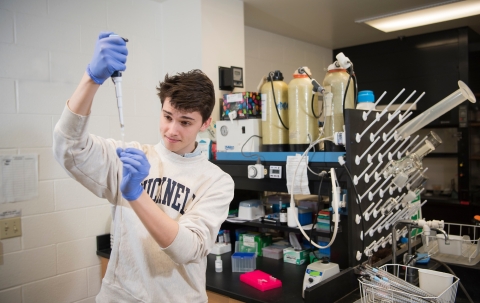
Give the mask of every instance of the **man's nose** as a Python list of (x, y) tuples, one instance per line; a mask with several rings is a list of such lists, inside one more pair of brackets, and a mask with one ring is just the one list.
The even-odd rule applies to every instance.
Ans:
[(173, 134), (178, 134), (181, 126), (181, 122), (176, 122), (174, 121), (171, 125), (170, 129), (170, 133)]

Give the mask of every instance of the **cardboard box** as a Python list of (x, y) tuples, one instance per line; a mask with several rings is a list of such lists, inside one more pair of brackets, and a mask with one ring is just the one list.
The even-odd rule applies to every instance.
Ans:
[(221, 106), (220, 107), (220, 120), (229, 120), (228, 114), (232, 111), (237, 111), (237, 119), (260, 118), (262, 117), (261, 106), (261, 101), (260, 94), (256, 92), (240, 92), (238, 93), (224, 94)]
[(257, 255), (260, 256), (264, 255), (262, 249), (267, 246), (271, 245), (272, 241), (271, 235), (267, 235), (255, 232), (249, 232), (251, 233), (240, 234), (239, 236), (240, 248), (239, 252), (255, 252), (255, 245), (256, 243)]
[(307, 250), (295, 251), (296, 250), (292, 247), (288, 247), (290, 248), (285, 248), (283, 251), (283, 258), (284, 262), (289, 263), (300, 265), (304, 264), (308, 257), (308, 253)]

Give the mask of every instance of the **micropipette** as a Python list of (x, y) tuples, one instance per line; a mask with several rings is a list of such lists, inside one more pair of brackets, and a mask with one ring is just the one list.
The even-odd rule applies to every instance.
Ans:
[(122, 145), (122, 149), (125, 149), (125, 134), (124, 127), (123, 110), (122, 89), (121, 82), (122, 84), (122, 73), (119, 71), (115, 71), (112, 75), (111, 77), (113, 82), (115, 86), (115, 90), (116, 94), (118, 111), (119, 115), (119, 119), (121, 131)]
[[(115, 90), (116, 94), (118, 111), (119, 115), (119, 119), (121, 131), (122, 145), (122, 149), (125, 149), (125, 137), (124, 122), (123, 115), (122, 84), (121, 86), (122, 80), (122, 72), (120, 71), (115, 71), (111, 76), (113, 82), (115, 86)], [(122, 37), (122, 39), (126, 42), (128, 42), (128, 39)], [(117, 35), (113, 34), (109, 36), (119, 36)]]

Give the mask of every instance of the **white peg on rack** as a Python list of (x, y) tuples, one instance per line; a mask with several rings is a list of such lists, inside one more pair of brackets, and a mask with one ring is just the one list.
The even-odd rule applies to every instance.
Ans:
[(380, 233), (381, 233), (383, 228), (384, 228), (389, 218), (393, 216), (395, 214), (394, 212), (390, 212), (386, 218), (382, 220), (382, 221), (379, 225), (378, 223), (377, 232)]
[(394, 203), (392, 203), (396, 205), (401, 204), (400, 202), (402, 198), (403, 198), (405, 194), (401, 195), (403, 196), (398, 196), (394, 198), (392, 197), (391, 197), (386, 201), (389, 201), (389, 202), (384, 204), (384, 206), (391, 203), (390, 202), (390, 200), (394, 200)]
[(399, 122), (393, 127), (392, 128), (387, 134), (385, 133), (383, 133), (382, 138), (385, 142), (390, 135), (394, 136), (394, 134), (392, 134), (400, 125), (401, 124), (405, 121), (406, 121), (406, 117), (407, 118), (413, 113), (409, 113), (403, 120), (399, 119)]
[(381, 246), (383, 247), (381, 248), (385, 248), (387, 243), (389, 243), (391, 240), (391, 232), (383, 241)]
[[(407, 102), (416, 92), (416, 90), (415, 90), (405, 99), (404, 103), (403, 101), (394, 112), (388, 115), (394, 116), (398, 111), (400, 114), (402, 107), (403, 109), (403, 107)], [(400, 119), (398, 120), (403, 120), (401, 119)]]
[(405, 193), (404, 192), (401, 196), (397, 196), (395, 199), (398, 201), (402, 201), (403, 197), (407, 194)]
[(395, 215), (386, 222), (386, 228), (397, 221), (405, 215), (408, 211), (408, 209), (406, 208), (403, 209), (395, 213)]
[(370, 128), (377, 122), (378, 122), (375, 118), (364, 130), (361, 134), (357, 133), (356, 136), (356, 142), (359, 143), (360, 143), (361, 139)]
[(402, 116), (402, 114), (400, 115), (400, 119), (403, 120), (405, 116), (409, 113), (411, 109), (425, 94), (425, 92), (423, 92), (409, 107), (405, 112)]
[(380, 119), (384, 114), (388, 112), (388, 109), (396, 100), (405, 90), (405, 88), (403, 88), (396, 96), (382, 111), (382, 112), (376, 114), (376, 120), (379, 121), (380, 121)]
[(401, 229), (397, 229), (396, 232), (396, 239), (393, 239), (393, 234), (392, 237), (393, 241), (398, 242), (404, 231), (405, 229), (406, 231), (406, 225), (405, 227)]
[(391, 212), (393, 212), (393, 208), (398, 209), (398, 207), (396, 206), (400, 205), (397, 200), (393, 199), (388, 199), (389, 202), (384, 204), (380, 210), (383, 215), (387, 214)]
[(407, 151), (412, 144), (419, 138), (419, 135), (417, 135), (409, 144), (403, 151), (398, 153), (397, 156), (398, 159), (401, 159), (403, 154)]
[(385, 205), (383, 211), (388, 212), (390, 212), (394, 210), (392, 209), (398, 210), (398, 209), (401, 204), (397, 202), (399, 201), (394, 200), (390, 200), (392, 201), (387, 205)]
[(395, 151), (391, 153), (389, 151), (388, 155), (388, 159), (391, 160), (392, 160), (394, 155), (397, 154), (397, 153), (401, 147), (405, 144), (410, 137), (409, 135), (405, 140), (403, 140), (401, 144), (399, 146)]
[[(359, 165), (361, 160), (368, 152), (371, 148), (375, 145), (379, 138), (377, 138), (377, 140), (370, 145), (359, 158), (358, 154), (357, 156), (356, 154), (355, 162), (358, 166)], [(371, 162), (370, 160), (369, 164)]]
[(363, 215), (365, 219), (365, 221), (368, 221), (370, 217), (371, 213), (370, 212), (371, 209), (375, 207), (375, 205), (381, 203), (382, 201), (382, 199), (381, 199), (376, 203), (371, 203), (371, 205), (364, 211)]
[(386, 122), (379, 128), (375, 134), (371, 133), (370, 136), (370, 141), (373, 142), (377, 136), (383, 129), (386, 126), (393, 120), (397, 117), (396, 116), (401, 112), (395, 112), (391, 117), (390, 114)]
[(387, 199), (383, 205), (382, 206), (379, 202), (375, 208), (372, 212), (373, 213), (373, 217), (376, 218), (379, 213), (384, 214), (385, 214), (384, 209), (385, 205), (387, 205), (391, 203), (390, 201), (392, 200), (396, 200), (392, 197), (391, 197)]
[[(373, 159), (377, 154), (378, 153), (386, 146), (393, 137), (390, 138), (390, 139), (386, 141), (377, 149), (375, 153), (371, 155), (369, 154), (367, 158), (367, 162), (370, 163), (371, 163)], [(374, 141), (377, 142), (380, 137), (379, 137)], [(380, 161), (381, 163), (381, 160)]]
[(391, 182), (387, 187), (384, 191), (384, 189), (380, 189), (379, 194), (380, 197), (383, 198), (384, 194), (391, 189), (393, 182)]
[(395, 216), (394, 216), (391, 218), (386, 222), (385, 223), (385, 229), (388, 230), (389, 230), (391, 225), (395, 223), (395, 222), (399, 220), (399, 218), (403, 217), (404, 213), (403, 215), (396, 215), (402, 212), (400, 211), (398, 212), (397, 212)]
[(358, 185), (358, 182), (370, 167), (371, 165), (372, 167), (373, 163), (370, 163), (365, 169), (358, 177), (355, 175), (354, 174), (353, 181), (355, 185)]
[(373, 193), (371, 191), (368, 195), (369, 200), (372, 201), (374, 196), (375, 196), (375, 195), (382, 187), (383, 185), (384, 187), (385, 183), (389, 181), (392, 176), (393, 175), (389, 175), (385, 180)]
[(373, 236), (374, 233), (377, 226), (381, 219), (382, 220), (384, 217), (384, 215), (382, 215), (367, 231), (365, 234), (370, 234), (368, 235)]
[(389, 188), (389, 194), (392, 195), (393, 195), (394, 192), (397, 188), (397, 186), (395, 185)]
[(388, 219), (394, 215), (394, 213), (392, 212), (390, 212), (387, 217), (386, 217), (381, 221), (382, 222), (378, 224), (377, 228), (377, 232), (380, 233), (381, 233), (381, 232), (385, 225), (385, 223)]
[(370, 254), (374, 247), (376, 243), (376, 240), (375, 240), (371, 243), (365, 248), (365, 251), (364, 251), (367, 256)]
[(360, 201), (367, 195), (374, 186), (378, 183), (380, 179), (379, 179), (375, 181), (373, 185), (372, 183), (372, 186), (360, 197)]
[(371, 112), (378, 104), (386, 94), (386, 91), (384, 91), (384, 92), (374, 104), (374, 106), (367, 112), (363, 112), (362, 117), (364, 121), (366, 121), (368, 116)]
[[(394, 141), (384, 153), (379, 153), (378, 157), (378, 161), (383, 161), (383, 158), (396, 144), (400, 141), (395, 139), (395, 143)], [(389, 140), (387, 141), (386, 142), (390, 141), (391, 138), (394, 138), (394, 136), (391, 136)]]
[(375, 123), (380, 121), (380, 119), (384, 114), (388, 112), (388, 109), (395, 101), (404, 91), (406, 89), (402, 89), (398, 95), (390, 102), (382, 112), (378, 113), (377, 111), (376, 117), (364, 130), (361, 134), (357, 133), (356, 136), (356, 142), (359, 143), (360, 143), (361, 139), (367, 132)]
[(379, 162), (375, 168), (374, 168), (370, 174), (365, 174), (365, 183), (369, 183), (370, 178), (373, 174), (375, 176), (375, 180), (379, 180), (379, 178), (377, 178), (377, 171), (379, 168), (383, 163), (384, 162)]

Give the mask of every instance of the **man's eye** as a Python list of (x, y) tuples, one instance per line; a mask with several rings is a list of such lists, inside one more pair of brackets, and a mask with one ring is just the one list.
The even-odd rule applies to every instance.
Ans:
[(182, 121), (182, 123), (181, 121), (182, 125), (187, 126), (192, 124), (188, 121)]

